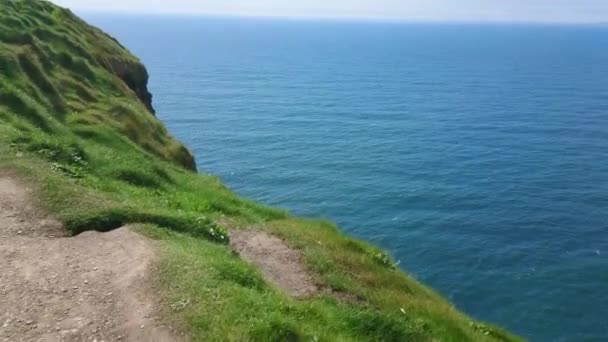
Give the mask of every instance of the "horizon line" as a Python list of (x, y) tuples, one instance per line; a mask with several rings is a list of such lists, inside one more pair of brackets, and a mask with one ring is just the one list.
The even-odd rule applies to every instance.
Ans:
[(546, 20), (504, 20), (492, 19), (484, 20), (460, 19), (407, 18), (379, 16), (309, 16), (305, 15), (299, 16), (283, 15), (232, 13), (190, 12), (182, 12), (178, 11), (172, 12), (148, 11), (115, 10), (93, 9), (75, 9), (69, 8), (72, 12), (85, 14), (116, 15), (128, 15), (162, 17), (214, 18), (235, 19), (251, 19), (272, 20), (320, 22), (349, 22), (372, 23), (403, 24), (469, 24), (528, 25), (567, 26), (608, 26), (608, 20), (604, 21), (568, 21)]

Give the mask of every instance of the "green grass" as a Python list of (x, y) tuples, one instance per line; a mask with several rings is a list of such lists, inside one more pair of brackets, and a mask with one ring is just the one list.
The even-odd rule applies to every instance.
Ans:
[[(433, 291), (398, 269), (389, 255), (369, 244), (346, 237), (330, 222), (292, 217), (289, 213), (241, 198), (224, 186), (217, 177), (194, 173), (194, 160), (188, 150), (171, 136), (150, 110), (146, 88), (147, 74), (138, 60), (113, 39), (78, 19), (68, 11), (42, 1), (0, 2), (0, 168), (17, 172), (37, 188), (40, 205), (60, 219), (73, 234), (88, 230), (108, 231), (126, 224), (138, 224), (144, 233), (160, 241), (163, 253), (157, 276), (158, 290), (164, 301), (166, 317), (181, 323), (194, 340), (324, 341), (511, 341), (519, 339), (499, 328), (470, 319)], [(228, 247), (228, 228), (237, 229), (252, 226), (276, 235), (301, 252), (305, 265), (323, 291), (319, 295), (306, 299), (291, 299), (266, 282), (257, 270), (234, 255)]]

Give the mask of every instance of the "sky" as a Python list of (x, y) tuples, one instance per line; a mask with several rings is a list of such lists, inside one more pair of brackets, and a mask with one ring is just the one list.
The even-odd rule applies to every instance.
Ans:
[(579, 23), (608, 23), (608, 0), (169, 0), (51, 0), (57, 4), (78, 11), (108, 11), (112, 12), (223, 15), (289, 17), (294, 18), (379, 19), (413, 21), (532, 22)]

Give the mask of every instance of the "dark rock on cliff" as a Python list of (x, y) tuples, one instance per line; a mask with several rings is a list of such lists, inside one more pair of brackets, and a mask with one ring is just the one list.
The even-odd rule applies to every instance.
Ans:
[(149, 111), (154, 114), (155, 112), (152, 105), (152, 94), (149, 92), (147, 87), (149, 75), (144, 65), (140, 63), (112, 57), (104, 60), (101, 63), (107, 70), (120, 77), (126, 84), (137, 96), (144, 104)]

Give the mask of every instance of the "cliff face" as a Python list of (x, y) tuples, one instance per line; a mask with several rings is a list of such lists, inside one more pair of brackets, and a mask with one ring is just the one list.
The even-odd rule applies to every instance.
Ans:
[(68, 10), (57, 7), (45, 0), (1, 1), (0, 24), (0, 93), (1, 105), (18, 114), (27, 117), (32, 127), (50, 133), (57, 133), (66, 128), (78, 134), (103, 129), (117, 131), (147, 152), (192, 170), (197, 170), (194, 157), (186, 147), (172, 137), (161, 123), (155, 118), (151, 95), (147, 88), (148, 74), (143, 64), (116, 40), (81, 20)]
[(117, 58), (111, 57), (100, 62), (107, 70), (116, 75), (130, 88), (150, 112), (154, 114), (154, 110), (152, 104), (152, 95), (148, 90), (147, 85), (149, 76), (144, 64), (124, 60)]

